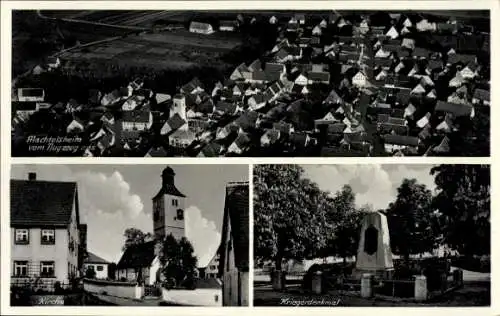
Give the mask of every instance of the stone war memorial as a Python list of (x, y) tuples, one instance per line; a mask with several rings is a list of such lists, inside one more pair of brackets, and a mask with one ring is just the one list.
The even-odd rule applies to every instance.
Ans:
[(356, 262), (356, 267), (355, 274), (362, 275), (363, 273), (367, 273), (389, 279), (391, 279), (394, 270), (392, 254), (390, 243), (389, 229), (386, 216), (379, 212), (374, 212), (366, 215), (363, 220), (358, 247)]

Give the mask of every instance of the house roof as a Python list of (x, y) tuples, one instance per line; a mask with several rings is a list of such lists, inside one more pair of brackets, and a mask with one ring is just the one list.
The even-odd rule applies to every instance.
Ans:
[(291, 125), (293, 124), (282, 122), (275, 122), (277, 123), (273, 123), (273, 129), (276, 130), (280, 131), (281, 133), (290, 134), (291, 131), (293, 126)]
[(343, 100), (338, 94), (335, 90), (336, 89), (332, 89), (327, 97), (324, 101), (326, 103), (343, 103)]
[(346, 125), (343, 123), (336, 123), (334, 124), (329, 124), (327, 128), (327, 133), (330, 134), (338, 134), (343, 133), (344, 129), (345, 131)]
[(123, 122), (127, 122), (144, 123), (149, 122), (150, 118), (150, 111), (142, 109), (138, 110), (126, 111), (121, 112), (123, 113), (122, 120)]
[(312, 81), (319, 81), (323, 82), (331, 80), (330, 79), (330, 73), (328, 72), (309, 72), (308, 75), (308, 79)]
[(263, 134), (267, 136), (271, 143), (275, 143), (280, 137), (280, 131), (275, 129), (267, 129), (265, 133)]
[(388, 134), (383, 136), (385, 143), (398, 145), (417, 146), (418, 146), (419, 139), (416, 137), (410, 136), (396, 135)]
[[(204, 87), (200, 80), (196, 77), (189, 82), (182, 86), (181, 90), (187, 93), (190, 93), (195, 89), (199, 87), (201, 88), (205, 88)], [(195, 23), (194, 21), (193, 23)]]
[(190, 23), (190, 28), (200, 30), (208, 31), (212, 26), (210, 24), (206, 23), (198, 22), (194, 21)]
[(154, 199), (162, 195), (168, 194), (169, 195), (181, 197), (187, 197), (179, 191), (173, 183), (164, 183), (159, 191), (153, 198)]
[[(248, 183), (239, 183), (235, 184), (231, 184), (226, 187), (226, 192), (223, 221), (221, 245), (221, 249), (226, 249), (224, 244), (227, 239), (229, 232), (233, 243), (233, 248), (235, 256), (235, 265), (239, 271), (244, 272), (249, 271), (249, 187)], [(224, 270), (225, 258), (225, 251), (221, 251), (219, 263), (219, 274), (221, 275)], [(228, 231), (230, 225), (230, 232)]]
[(221, 20), (219, 24), (221, 28), (222, 27), (235, 27), (237, 25), (236, 21), (232, 20)]
[(203, 147), (201, 151), (205, 157), (217, 157), (220, 155), (222, 147), (223, 146), (218, 143), (214, 142), (212, 142)]
[(468, 64), (471, 62), (475, 62), (476, 58), (476, 56), (475, 55), (465, 54), (450, 54), (452, 55), (448, 55), (448, 63), (452, 64), (459, 63)]
[(98, 256), (91, 252), (88, 252), (88, 254), (84, 261), (84, 263), (96, 263), (107, 264), (110, 263), (106, 260)]
[(247, 111), (238, 117), (234, 122), (234, 124), (235, 124), (244, 130), (249, 129), (247, 128), (255, 127), (255, 124), (258, 117), (258, 113), (254, 111)]
[(262, 64), (260, 60), (258, 59), (254, 60), (248, 67), (248, 68), (251, 72), (252, 71), (262, 70)]
[(170, 126), (171, 130), (175, 130), (186, 124), (186, 122), (177, 112), (174, 116), (169, 119), (166, 123), (167, 124)]
[(478, 88), (474, 90), (473, 98), (474, 98), (485, 101), (490, 101), (490, 91), (483, 89)]
[(12, 103), (12, 107), (14, 111), (14, 112), (21, 111), (35, 111), (37, 107), (37, 103), (35, 102), (23, 102), (13, 101)]
[(77, 184), (73, 182), (45, 181), (28, 180), (10, 180), (10, 221), (12, 226), (29, 226), (52, 225), (66, 225), (70, 222), (74, 203), (76, 198), (76, 210), (78, 216)]
[(217, 111), (219, 111), (227, 114), (231, 114), (235, 112), (237, 106), (233, 103), (223, 102), (224, 101), (220, 101), (216, 104), (215, 109)]
[(168, 154), (164, 147), (162, 146), (158, 146), (160, 147), (151, 147), (147, 154), (150, 157), (166, 157)]
[(151, 241), (144, 243), (130, 246), (126, 249), (117, 265), (117, 269), (130, 268), (150, 267), (155, 257), (155, 241)]
[(454, 115), (458, 117), (461, 116), (467, 116), (471, 115), (473, 108), (471, 105), (467, 104), (452, 103), (448, 102), (441, 101), (437, 101), (436, 108), (435, 106), (435, 111), (440, 111), (453, 114)]

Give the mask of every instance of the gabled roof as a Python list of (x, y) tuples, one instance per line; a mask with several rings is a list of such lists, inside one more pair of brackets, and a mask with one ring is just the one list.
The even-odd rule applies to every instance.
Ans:
[(468, 104), (450, 103), (451, 102), (438, 101), (435, 108), (435, 111), (440, 111), (453, 114), (458, 117), (463, 116), (470, 116), (472, 112), (473, 108), (472, 106)]
[(490, 101), (490, 91), (483, 89), (478, 88), (474, 90), (473, 98), (474, 98), (485, 101)]
[(137, 110), (127, 111), (123, 111), (122, 121), (125, 122), (145, 123), (150, 121), (150, 114), (151, 114), (149, 110), (141, 109)]
[(290, 134), (291, 131), (293, 126), (291, 125), (293, 124), (282, 122), (275, 122), (277, 123), (273, 123), (273, 129), (276, 130), (280, 131), (282, 133), (286, 134)]
[(10, 180), (10, 220), (11, 226), (30, 226), (53, 225), (66, 225), (70, 222), (74, 203), (76, 203), (77, 217), (78, 215), (77, 184), (73, 182), (47, 181), (25, 180)]
[(414, 146), (418, 146), (419, 139), (416, 137), (410, 136), (396, 135), (388, 134), (383, 136), (385, 143), (390, 144), (401, 145)]
[(238, 117), (233, 123), (238, 126), (244, 130), (249, 129), (247, 128), (255, 127), (255, 124), (258, 117), (258, 113), (254, 111), (247, 111)]
[(203, 148), (201, 151), (205, 157), (218, 157), (221, 153), (222, 147), (223, 146), (218, 143), (214, 142), (212, 142), (203, 147)]
[(155, 257), (155, 241), (152, 241), (144, 243), (130, 246), (126, 249), (117, 265), (117, 269), (131, 268), (135, 268), (150, 267)]
[(308, 79), (312, 81), (325, 82), (329, 81), (330, 79), (330, 73), (328, 72), (309, 72), (308, 75)]
[(233, 103), (223, 102), (224, 101), (220, 101), (216, 104), (215, 109), (217, 111), (218, 111), (222, 112), (226, 114), (233, 114), (235, 111), (237, 106)]
[(12, 103), (12, 107), (14, 111), (14, 112), (21, 111), (35, 111), (37, 108), (37, 102), (23, 102), (13, 101)]
[[(240, 272), (247, 272), (249, 269), (249, 187), (248, 183), (240, 183), (236, 184), (229, 184), (226, 188), (226, 193), (222, 231), (221, 248), (226, 250), (225, 243), (229, 233), (233, 242), (233, 248), (235, 256), (235, 264)], [(221, 251), (219, 263), (219, 274), (220, 276), (224, 270), (225, 258), (226, 251)]]
[(84, 259), (84, 263), (96, 263), (107, 264), (110, 263), (106, 260), (98, 256), (91, 252), (88, 252), (88, 256)]
[(476, 56), (475, 55), (463, 54), (450, 54), (452, 55), (448, 55), (448, 63), (453, 64), (459, 63), (467, 64), (471, 62), (475, 62), (476, 58)]
[(171, 130), (175, 130), (186, 124), (186, 121), (177, 113), (165, 123), (169, 125)]
[(191, 29), (195, 29), (200, 30), (207, 31), (212, 27), (211, 24), (207, 23), (205, 23), (193, 21), (192, 23), (191, 21), (190, 27)]
[(326, 103), (343, 103), (343, 100), (338, 94), (335, 90), (336, 89), (332, 89), (328, 96), (324, 101)]
[(167, 157), (168, 153), (163, 146), (159, 146), (161, 147), (151, 147), (149, 151), (147, 152), (147, 156), (152, 157)]

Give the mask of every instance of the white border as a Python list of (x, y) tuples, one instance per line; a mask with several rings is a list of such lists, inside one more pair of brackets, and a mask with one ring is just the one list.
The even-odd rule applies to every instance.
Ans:
[[(491, 158), (402, 157), (398, 158), (382, 157), (358, 158), (135, 158), (10, 158), (10, 122), (11, 66), (11, 9), (136, 9), (191, 10), (325, 10), (335, 9), (385, 10), (408, 10), (491, 9), (491, 63), (493, 88), (499, 81), (498, 74), (492, 70), (499, 70), (498, 52), (499, 38), (499, 2), (494, 0), (411, 1), (366, 1), (183, 1), (47, 1), (43, 2), (27, 1), (1, 1), (1, 67), (2, 71), (1, 90), (1, 136), (3, 140), (1, 150), (1, 200), (1, 235), (3, 253), (0, 257), (2, 269), (1, 280), (10, 280), (9, 261), (10, 256), (9, 197), (10, 164), (115, 164), (243, 164), (268, 163), (332, 164), (406, 164), (475, 163), (492, 164), (492, 197), (500, 184), (494, 174), (499, 172), (493, 163), (497, 150), (495, 137), (500, 120), (499, 114), (494, 105), (491, 110)], [(364, 312), (371, 313), (378, 311), (387, 315), (398, 315), (402, 312), (409, 315), (439, 315), (448, 313), (452, 315), (500, 315), (500, 304), (494, 298), (500, 297), (500, 291), (495, 264), (500, 260), (497, 249), (492, 246), (492, 294), (491, 307), (451, 308), (424, 307), (420, 308), (378, 308), (374, 310), (370, 308), (342, 307), (333, 308), (319, 307), (312, 308), (262, 307), (247, 308), (169, 307), (31, 307), (9, 307), (9, 282), (1, 282), (1, 314), (46, 315), (66, 315), (70, 314), (93, 315), (133, 315), (148, 314), (197, 315), (201, 313), (207, 315), (220, 315), (261, 313), (281, 315), (295, 313), (315, 313), (319, 315), (358, 315)], [(499, 219), (493, 210), (491, 241), (499, 240), (498, 225)], [(492, 88), (491, 91), (492, 105), (499, 100), (498, 89)], [(499, 209), (500, 203), (492, 199), (492, 210)], [(252, 222), (250, 228), (250, 237), (254, 236)], [(253, 300), (253, 291), (250, 291), (250, 306)], [(253, 255), (253, 243), (251, 238), (250, 250)], [(249, 170), (250, 180), (252, 182), (252, 170)], [(250, 185), (250, 194), (253, 195), (253, 189)], [(252, 212), (249, 221), (254, 221)], [(252, 198), (249, 209), (253, 208)], [(250, 283), (254, 280), (251, 272)], [(254, 262), (250, 259), (251, 268)]]

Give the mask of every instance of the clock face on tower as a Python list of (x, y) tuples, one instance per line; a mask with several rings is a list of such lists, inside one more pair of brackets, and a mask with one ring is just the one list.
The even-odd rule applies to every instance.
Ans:
[(184, 211), (181, 209), (177, 209), (176, 214), (176, 220), (183, 220), (184, 218)]

